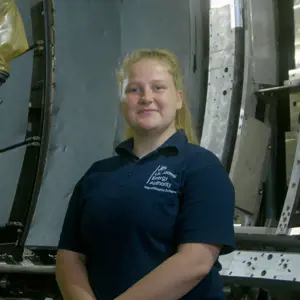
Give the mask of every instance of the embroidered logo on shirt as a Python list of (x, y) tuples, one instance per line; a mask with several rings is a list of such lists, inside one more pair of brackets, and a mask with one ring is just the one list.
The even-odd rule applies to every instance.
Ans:
[(166, 166), (159, 165), (151, 175), (148, 179), (144, 187), (145, 189), (152, 190), (156, 190), (162, 192), (173, 193), (177, 193), (177, 191), (172, 190), (172, 184), (169, 179), (174, 179), (178, 176), (169, 171)]

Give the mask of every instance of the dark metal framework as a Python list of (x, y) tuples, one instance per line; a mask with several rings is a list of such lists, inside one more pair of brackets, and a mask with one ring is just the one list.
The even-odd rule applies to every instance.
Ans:
[(34, 50), (32, 81), (28, 115), (28, 126), (25, 141), (19, 143), (0, 150), (0, 153), (5, 152), (18, 147), (27, 146), (13, 205), (8, 222), (5, 227), (0, 228), (0, 254), (10, 254), (13, 261), (18, 261), (22, 260), (23, 248), (28, 232), (35, 208), (44, 172), (50, 133), (52, 100), (54, 85), (54, 10), (52, 0), (42, 0), (32, 7), (31, 11), (33, 36), (34, 44), (29, 50)]

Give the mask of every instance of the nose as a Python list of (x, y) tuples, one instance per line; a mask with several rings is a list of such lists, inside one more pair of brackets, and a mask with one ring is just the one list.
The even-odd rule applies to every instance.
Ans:
[(153, 94), (151, 89), (145, 88), (141, 98), (141, 101), (144, 103), (148, 103), (153, 101)]

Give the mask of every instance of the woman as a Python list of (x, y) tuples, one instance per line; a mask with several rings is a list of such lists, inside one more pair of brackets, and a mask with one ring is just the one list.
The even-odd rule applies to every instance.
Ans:
[(182, 76), (175, 56), (164, 50), (141, 50), (133, 53), (124, 60), (120, 73), (120, 88), (124, 115), (128, 124), (127, 139), (116, 148), (117, 156), (95, 162), (77, 184), (69, 204), (60, 239), (57, 255), (57, 280), (64, 299), (79, 300), (97, 299), (102, 300), (127, 300), (224, 299), (223, 288), (219, 272), (218, 255), (232, 252), (235, 246), (233, 221), (234, 213), (234, 189), (226, 172), (214, 154), (198, 146), (191, 125), (191, 120), (184, 94)]

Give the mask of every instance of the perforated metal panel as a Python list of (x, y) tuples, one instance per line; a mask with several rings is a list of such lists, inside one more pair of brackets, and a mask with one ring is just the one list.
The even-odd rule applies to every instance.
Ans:
[[(31, 82), (32, 67), (33, 53), (29, 52), (15, 59), (10, 62), (10, 77), (4, 85), (0, 89), (0, 148), (4, 148), (13, 144), (24, 141), (27, 128), (27, 121)], [(24, 157), (25, 148), (19, 148), (0, 154), (0, 226), (4, 224), (8, 221), (14, 198)], [(28, 2), (23, 0), (17, 0), (16, 3), (22, 17), (29, 45), (31, 44), (32, 36), (30, 10), (30, 6)]]
[(209, 68), (208, 89), (205, 115), (201, 145), (216, 154), (226, 168), (229, 169), (237, 128), (237, 121), (240, 107), (241, 97), (243, 45), (243, 33), (242, 29), (231, 29), (231, 13), (230, 4), (222, 7), (212, 8), (210, 12), (210, 47)]

